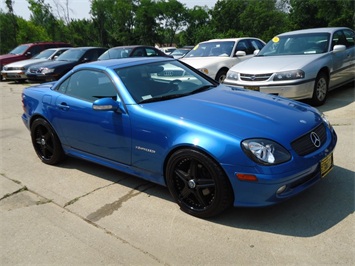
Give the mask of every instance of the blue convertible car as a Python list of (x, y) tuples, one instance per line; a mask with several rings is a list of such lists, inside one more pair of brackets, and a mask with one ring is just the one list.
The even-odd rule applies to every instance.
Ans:
[(35, 151), (44, 163), (55, 164), (64, 159), (66, 155), (77, 157), (122, 171), (168, 187), (172, 195), (182, 210), (192, 215), (203, 218), (214, 216), (231, 206), (265, 206), (280, 202), (304, 191), (325, 176), (333, 168), (333, 153), (337, 140), (335, 131), (322, 114), (312, 107), (296, 101), (230, 86), (222, 85), (182, 62), (168, 58), (147, 57), (103, 61), (79, 65), (57, 81), (23, 89), (22, 99), (24, 111), (22, 118), (30, 133)]

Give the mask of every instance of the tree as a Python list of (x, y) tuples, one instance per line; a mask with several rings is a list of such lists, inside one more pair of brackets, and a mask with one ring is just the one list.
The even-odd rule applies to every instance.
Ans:
[(307, 1), (297, 0), (290, 0), (291, 7), (290, 12), (290, 16), (289, 18), (293, 29), (299, 29), (320, 27), (337, 26), (344, 26), (354, 28), (355, 16), (355, 4), (354, 0), (339, 0), (335, 1), (327, 0), (311, 0)]
[(204, 7), (196, 6), (191, 9), (187, 9), (186, 21), (187, 25), (186, 30), (179, 33), (179, 42), (181, 46), (186, 45), (194, 45), (202, 41), (207, 40), (213, 38), (215, 31), (214, 29), (210, 27), (210, 21), (211, 19), (206, 6)]
[(162, 33), (164, 37), (164, 43), (170, 46), (174, 43), (176, 33), (183, 29), (186, 25), (187, 11), (184, 5), (176, 0), (168, 0), (167, 2), (163, 0), (160, 0), (157, 2), (160, 13), (158, 18), (161, 24), (162, 28)]
[(211, 23), (216, 33), (216, 37), (223, 38), (228, 31), (230, 38), (232, 36), (237, 37), (243, 35), (242, 30), (243, 26), (243, 22), (240, 20), (240, 16), (247, 7), (250, 1), (242, 0), (219, 0), (211, 11), (210, 13), (212, 17)]
[(159, 34), (158, 36), (159, 29), (159, 25), (156, 18), (158, 17), (159, 13), (158, 6), (154, 1), (148, 0), (141, 0), (139, 5), (136, 9), (136, 18), (134, 24), (134, 29), (135, 39), (137, 43), (142, 44), (153, 45), (159, 41)]
[(29, 4), (29, 9), (32, 13), (30, 16), (30, 21), (34, 23), (36, 25), (42, 26), (46, 31), (49, 36), (50, 36), (52, 40), (58, 40), (58, 24), (56, 19), (52, 13), (52, 11), (50, 5), (44, 3), (44, 0), (27, 0)]

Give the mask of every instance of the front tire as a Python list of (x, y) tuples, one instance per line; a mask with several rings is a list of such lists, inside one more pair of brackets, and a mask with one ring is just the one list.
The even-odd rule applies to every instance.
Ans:
[(169, 160), (167, 165), (166, 176), (167, 185), (172, 196), (183, 211), (191, 215), (201, 218), (206, 218), (214, 216), (220, 213), (231, 206), (233, 202), (233, 193), (229, 181), (224, 172), (216, 162), (206, 155), (198, 151), (191, 149), (183, 149), (174, 153)]
[(328, 92), (329, 80), (327, 75), (326, 74), (321, 72), (322, 73), (319, 73), (316, 79), (314, 87), (313, 95), (311, 100), (311, 104), (314, 106), (320, 106), (324, 104), (326, 100)]
[(226, 69), (222, 69), (220, 70), (219, 70), (216, 76), (215, 80), (220, 83), (224, 83), (223, 82), (225, 79), (227, 75), (228, 70)]
[(42, 162), (50, 165), (54, 165), (58, 163), (64, 159), (65, 155), (63, 150), (59, 139), (57, 135), (51, 126), (46, 120), (41, 118), (37, 118), (31, 125), (31, 137), (33, 146), (36, 153)]

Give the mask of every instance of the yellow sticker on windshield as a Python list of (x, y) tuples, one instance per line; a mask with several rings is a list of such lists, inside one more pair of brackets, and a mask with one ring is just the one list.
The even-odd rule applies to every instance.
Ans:
[(275, 43), (279, 42), (279, 36), (278, 38), (277, 36), (273, 38), (272, 41)]

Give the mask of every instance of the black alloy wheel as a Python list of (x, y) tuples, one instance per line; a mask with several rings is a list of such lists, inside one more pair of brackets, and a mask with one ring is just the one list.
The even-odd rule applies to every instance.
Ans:
[(53, 165), (58, 163), (64, 159), (65, 155), (58, 137), (53, 129), (47, 121), (41, 118), (37, 118), (31, 125), (31, 137), (33, 146), (37, 154), (41, 161), (47, 164)]
[(233, 202), (233, 193), (229, 181), (224, 172), (216, 162), (206, 155), (196, 150), (190, 149), (183, 149), (174, 153), (168, 161), (166, 174), (167, 184), (170, 192), (182, 210), (187, 213), (200, 218), (206, 218), (214, 216), (220, 213), (231, 206)]

